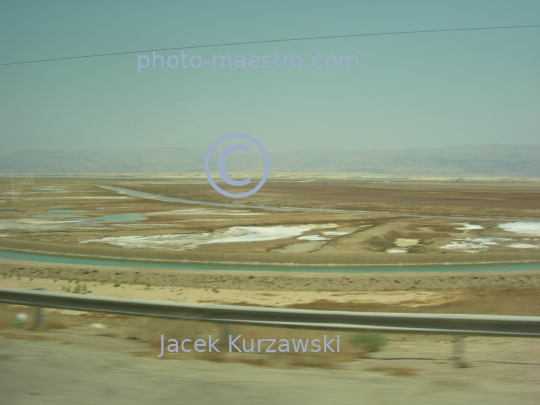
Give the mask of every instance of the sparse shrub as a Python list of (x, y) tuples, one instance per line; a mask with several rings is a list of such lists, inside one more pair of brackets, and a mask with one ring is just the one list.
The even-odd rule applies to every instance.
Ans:
[(219, 293), (219, 290), (217, 288), (213, 288), (212, 291), (215, 293)]
[(378, 351), (387, 344), (386, 340), (382, 334), (374, 333), (355, 333), (350, 336), (350, 342), (360, 347), (368, 352), (374, 352)]
[(120, 287), (120, 284), (118, 283), (116, 283), (112, 286), (115, 287)]

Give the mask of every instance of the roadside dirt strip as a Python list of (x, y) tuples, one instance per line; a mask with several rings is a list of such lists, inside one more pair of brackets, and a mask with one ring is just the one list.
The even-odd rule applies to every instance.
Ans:
[(104, 267), (85, 265), (38, 264), (34, 262), (0, 260), (0, 277), (28, 277), (48, 279), (75, 280), (89, 282), (97, 282), (162, 286), (171, 286), (197, 288), (214, 288), (267, 291), (285, 290), (292, 291), (393, 291), (416, 290), (448, 290), (468, 288), (540, 288), (540, 271), (484, 272), (458, 273), (397, 273), (387, 274), (381, 273), (359, 274), (318, 274), (224, 271), (202, 271), (146, 269), (123, 267)]

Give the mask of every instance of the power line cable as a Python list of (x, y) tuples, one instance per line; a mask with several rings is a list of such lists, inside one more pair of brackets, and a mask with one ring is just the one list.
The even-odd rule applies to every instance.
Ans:
[(1, 63), (0, 66), (5, 66), (38, 63), (56, 61), (100, 57), (124, 55), (128, 54), (145, 53), (155, 51), (165, 51), (190, 49), (242, 45), (285, 42), (313, 40), (375, 36), (391, 35), (414, 34), (446, 32), (469, 31), (494, 30), (509, 29), (534, 28), (540, 28), (540, 25), (523, 25), (519, 26), (507, 26), (485, 27), (462, 28), (440, 29), (426, 30), (404, 31), (386, 32), (342, 35), (311, 37), (280, 39), (225, 43), (167, 48), (109, 53), (87, 55), (46, 59), (5, 63)]

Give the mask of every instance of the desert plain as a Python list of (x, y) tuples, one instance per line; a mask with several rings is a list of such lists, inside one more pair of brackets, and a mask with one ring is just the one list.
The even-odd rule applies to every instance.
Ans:
[[(247, 198), (233, 199), (222, 196), (212, 189), (203, 176), (145, 176), (126, 176), (78, 177), (0, 177), (0, 248), (57, 254), (142, 260), (247, 264), (339, 265), (422, 264), (540, 261), (540, 182), (471, 181), (363, 181), (352, 176), (321, 177), (284, 175), (270, 179), (259, 192)], [(134, 196), (132, 192), (147, 193), (142, 196)]]
[[(259, 192), (245, 199), (227, 199), (212, 189), (202, 174), (80, 176), (0, 176), (0, 287), (39, 290), (51, 292), (177, 302), (354, 311), (513, 315), (540, 315), (540, 183), (534, 180), (370, 177), (355, 175), (274, 174)], [(467, 338), (467, 371), (450, 371), (453, 336), (387, 335), (387, 347), (376, 352), (358, 346), (348, 334), (343, 334), (343, 350), (341, 354), (265, 356), (242, 353), (210, 356), (166, 354), (165, 359), (185, 360), (186, 367), (207, 367), (196, 362), (210, 360), (227, 374), (239, 368), (229, 363), (286, 368), (323, 368), (325, 382), (342, 372), (371, 381), (378, 375), (387, 375), (383, 381), (395, 387), (401, 377), (413, 378), (417, 384), (399, 383), (405, 386), (426, 386), (431, 395), (458, 395), (466, 386), (471, 395), (486, 399), (486, 384), (510, 397), (519, 390), (523, 403), (533, 403), (537, 391), (538, 341), (527, 339)], [(34, 350), (39, 356), (72, 353), (57, 347), (85, 347), (75, 352), (102, 356), (107, 374), (119, 372), (107, 359), (125, 356), (122, 362), (144, 366), (140, 375), (164, 366), (158, 359), (160, 334), (181, 339), (224, 334), (223, 325), (189, 321), (131, 317), (53, 309), (44, 309), (45, 325), (39, 329), (32, 328), (35, 309), (25, 306), (0, 304), (0, 340), (4, 349), (12, 353)], [(228, 325), (226, 331), (255, 339), (269, 335), (290, 338), (314, 338), (318, 331)], [(30, 362), (28, 368), (38, 367), (40, 376), (58, 376), (58, 369), (45, 373), (44, 363)], [(25, 324), (12, 323), (21, 312), (30, 316)], [(252, 369), (241, 369), (243, 378), (254, 374)], [(48, 381), (43, 387), (56, 387), (60, 383)], [(251, 175), (239, 172), (238, 179)]]
[[(348, 174), (278, 174), (272, 175), (261, 190), (249, 198), (231, 199), (218, 194), (200, 174), (76, 176), (5, 176), (0, 178), (0, 251), (23, 254), (17, 261), (8, 256), (0, 258), (0, 285), (68, 292), (68, 283), (88, 283), (85, 293), (129, 298), (271, 306), (361, 310), (454, 312), (537, 315), (537, 294), (540, 283), (540, 182), (532, 180), (427, 178), (372, 177)], [(54, 263), (57, 257), (78, 259), (71, 264)], [(237, 178), (254, 177), (248, 173), (236, 173)], [(103, 265), (94, 259), (114, 260)], [(133, 263), (145, 263), (145, 267), (135, 267)], [(23, 255), (39, 253), (34, 259)], [(527, 264), (527, 269), (512, 267)]]

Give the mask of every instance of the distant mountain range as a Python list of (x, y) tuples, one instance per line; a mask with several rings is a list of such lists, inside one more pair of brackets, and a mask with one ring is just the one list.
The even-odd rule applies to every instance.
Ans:
[[(356, 173), (424, 175), (480, 175), (510, 177), (525, 177), (540, 178), (540, 146), (518, 146), (494, 144), (482, 146), (460, 146), (435, 149), (413, 149), (394, 151), (303, 150), (270, 154), (271, 172)], [(0, 154), (0, 174), (31, 174), (134, 173), (203, 172), (206, 151), (174, 148), (112, 152), (99, 150), (70, 151), (26, 150)], [(231, 157), (227, 161), (227, 171), (262, 171), (262, 155), (242, 153)], [(214, 172), (216, 166), (214, 161), (212, 166)]]

